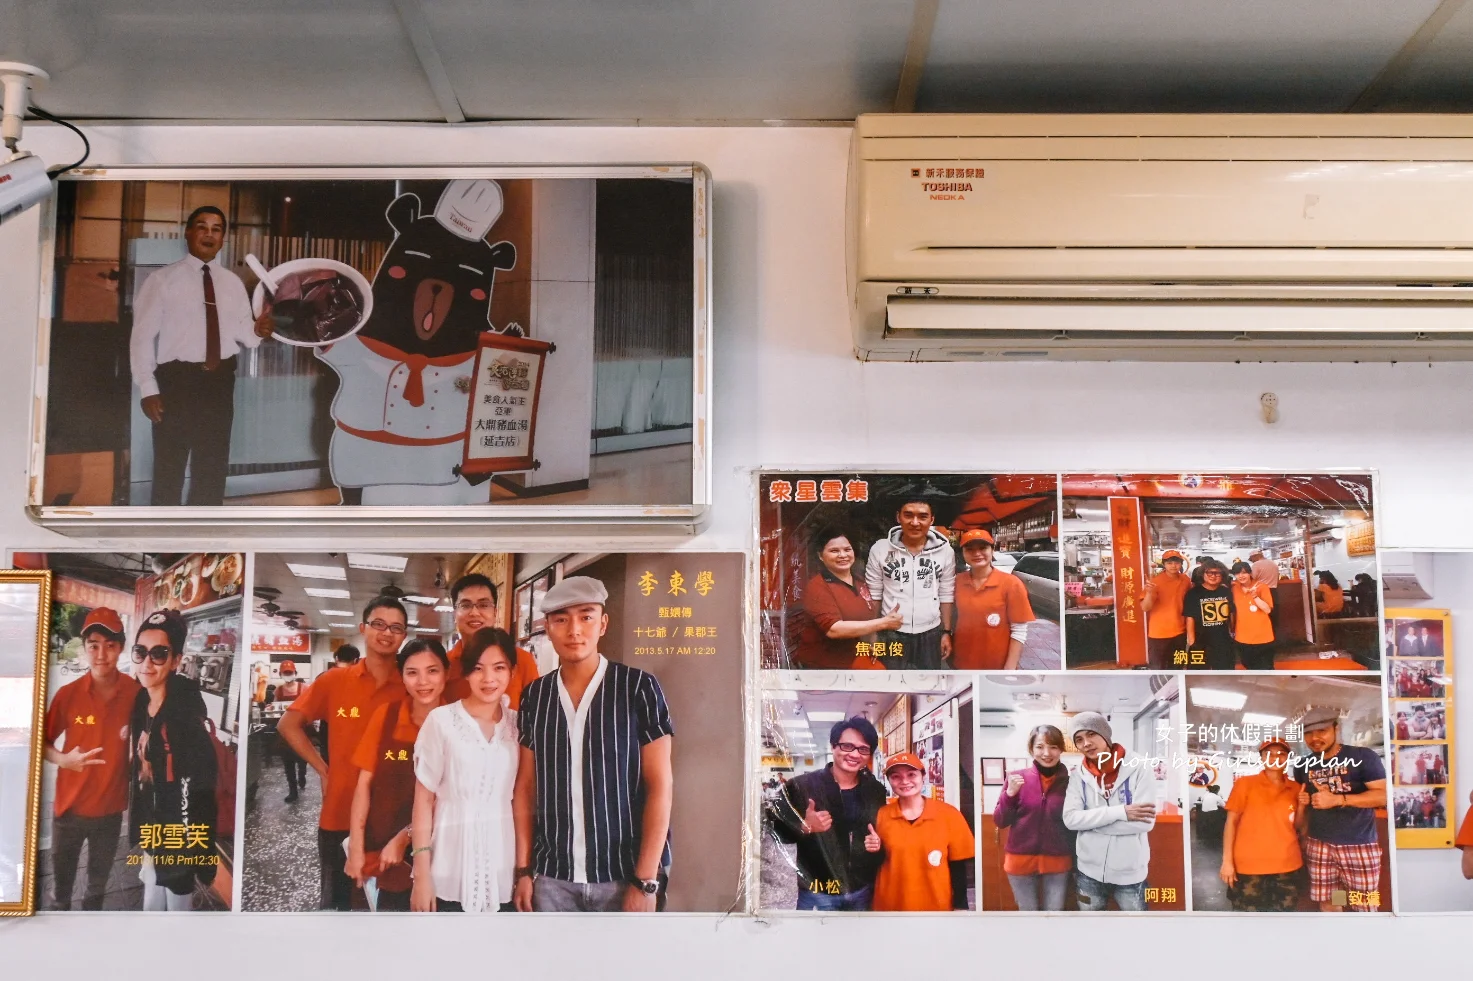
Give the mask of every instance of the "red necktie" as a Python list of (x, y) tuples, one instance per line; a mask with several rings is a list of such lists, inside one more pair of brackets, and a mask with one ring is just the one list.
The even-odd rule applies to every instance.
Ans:
[(205, 370), (212, 371), (219, 367), (221, 360), (219, 323), (215, 292), (209, 267), (206, 263), (203, 267), (203, 288), (205, 304), (206, 340)]

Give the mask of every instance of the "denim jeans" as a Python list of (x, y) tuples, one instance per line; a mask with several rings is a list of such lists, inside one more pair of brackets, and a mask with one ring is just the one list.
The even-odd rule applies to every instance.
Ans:
[[(1063, 911), (1066, 895), (1068, 872), (1061, 873), (1025, 875), (1007, 875), (1018, 911)], [(1042, 892), (1042, 905), (1039, 899), (1040, 887)]]
[(829, 912), (869, 911), (872, 905), (873, 885), (852, 892), (834, 895), (818, 892), (806, 888), (800, 883), (796, 909)]
[(1145, 898), (1145, 881), (1128, 884), (1115, 884), (1100, 882), (1076, 870), (1076, 879), (1079, 909), (1083, 911), (1098, 911), (1105, 910), (1109, 899), (1113, 897), (1119, 909), (1123, 911), (1141, 911), (1147, 909)]
[[(540, 912), (622, 912), (628, 884), (624, 882), (592, 883), (576, 883), (538, 874), (533, 881), (533, 909)], [(668, 885), (668, 876), (663, 870), (657, 877), (661, 885), (656, 900), (656, 911), (664, 911)]]

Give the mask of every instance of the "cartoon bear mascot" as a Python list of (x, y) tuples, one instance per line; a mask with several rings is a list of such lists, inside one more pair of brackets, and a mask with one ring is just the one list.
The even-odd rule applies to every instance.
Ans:
[(407, 192), (394, 199), (385, 214), (396, 235), (373, 279), (373, 312), (359, 332), (316, 353), (337, 372), (341, 382), (330, 409), (335, 424), (329, 452), (331, 476), (349, 504), (361, 494), (362, 505), (444, 505), (489, 503), (490, 483), (482, 476), (473, 485), (460, 475), (474, 365), (480, 333), (497, 330), (488, 320), (495, 273), (515, 266), (516, 248), (506, 240), (491, 246), (484, 238), (503, 212), (502, 188), (491, 180), (451, 180), (443, 191), (432, 214), (422, 215), (419, 196)]

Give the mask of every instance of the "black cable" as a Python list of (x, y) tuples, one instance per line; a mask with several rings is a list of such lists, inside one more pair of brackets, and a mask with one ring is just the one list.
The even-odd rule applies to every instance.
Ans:
[(45, 110), (34, 104), (30, 104), (29, 111), (36, 116), (62, 126), (74, 132), (82, 141), (84, 145), (83, 155), (73, 163), (64, 166), (48, 169), (48, 175), (53, 181), (62, 174), (80, 166), (90, 157), (90, 142), (81, 129), (72, 123)]

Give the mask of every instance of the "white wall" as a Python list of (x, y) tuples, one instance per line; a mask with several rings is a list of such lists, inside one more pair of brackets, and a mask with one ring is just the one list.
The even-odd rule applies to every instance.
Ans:
[[(1456, 818), (1455, 828), (1461, 827), (1470, 806), (1469, 792), (1473, 790), (1473, 699), (1473, 634), (1473, 552), (1448, 552), (1433, 555), (1432, 598), (1424, 601), (1387, 601), (1390, 607), (1422, 607), (1451, 610), (1452, 620), (1453, 720), (1455, 743), (1453, 798), (1448, 802), (1448, 815)], [(1473, 882), (1462, 877), (1460, 849), (1408, 849), (1397, 851), (1397, 895), (1404, 909), (1412, 911), (1473, 911)]]
[[(714, 172), (716, 406), (713, 520), (689, 548), (748, 547), (753, 507), (748, 469), (760, 464), (944, 469), (1087, 469), (1380, 468), (1383, 544), (1473, 548), (1473, 523), (1460, 520), (1473, 478), (1473, 366), (1379, 365), (1206, 365), (1172, 370), (1173, 385), (1188, 383), (1194, 412), (1162, 406), (1163, 368), (1130, 364), (862, 365), (851, 358), (845, 296), (843, 207), (848, 131), (842, 128), (358, 127), (199, 127), (90, 127), (96, 164), (655, 162), (701, 161)], [(523, 919), (513, 931), (469, 931), (452, 917), (425, 918), (404, 941), (385, 942), (382, 926), (363, 916), (277, 915), (199, 917), (184, 929), (138, 915), (114, 914), (87, 919), (53, 916), (0, 924), (7, 966), (16, 977), (152, 978), (162, 971), (207, 972), (213, 980), (431, 975), (495, 964), (498, 970), (531, 978), (595, 972), (606, 978), (755, 978), (820, 964), (825, 976), (883, 977), (951, 964), (953, 972), (1048, 970), (1037, 954), (1064, 933), (1081, 950), (1120, 944), (1120, 919), (971, 916), (908, 918), (899, 944), (862, 919)], [(11, 547), (61, 547), (67, 540), (31, 525), (23, 512), (31, 389), (24, 370), (34, 356), (38, 217), (34, 211), (0, 228), (0, 363), (10, 368), (0, 404), (0, 541)], [(1357, 971), (1372, 973), (1404, 966), (1407, 951), (1445, 952), (1449, 924), (1432, 919), (1344, 918), (1314, 922), (1315, 943), (1305, 943), (1303, 919), (1256, 918), (1251, 925), (1256, 960), (1280, 971), (1323, 971), (1325, 950), (1353, 951)], [(1090, 958), (1090, 979), (1137, 978), (1154, 964), (1188, 966), (1198, 977), (1237, 975), (1239, 965), (1202, 960), (1196, 931), (1141, 924), (1129, 944), (1133, 956)], [(73, 153), (73, 137), (27, 129), (27, 144), (53, 161)], [(1259, 393), (1278, 392), (1282, 422), (1270, 428), (1258, 420)], [(456, 544), (465, 550), (489, 547), (490, 540), (472, 532)]]

